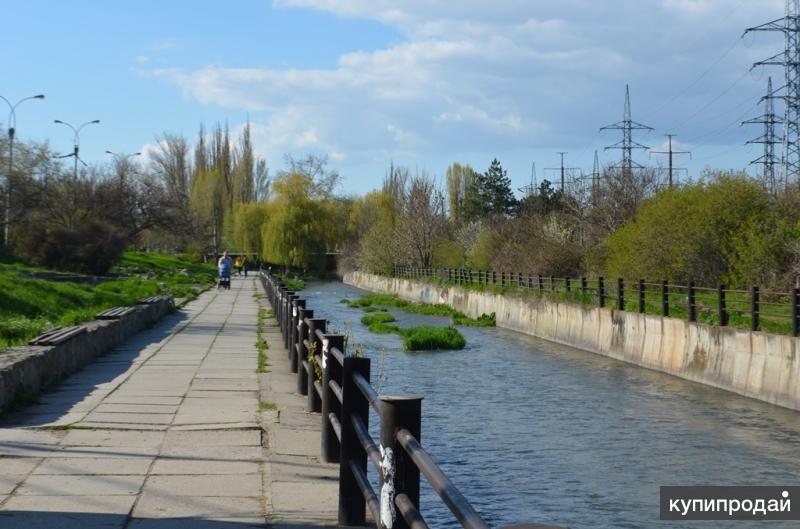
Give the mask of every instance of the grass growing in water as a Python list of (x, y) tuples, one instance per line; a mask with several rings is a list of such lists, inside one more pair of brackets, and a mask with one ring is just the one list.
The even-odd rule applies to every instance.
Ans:
[(395, 317), (386, 312), (380, 312), (365, 316), (361, 319), (361, 323), (368, 327), (370, 331), (379, 334), (399, 333), (402, 329), (395, 325), (388, 325), (396, 320)]
[(446, 327), (417, 327), (403, 330), (401, 334), (405, 350), (427, 350), (450, 349), (462, 349), (466, 346), (466, 341), (459, 331), (451, 326)]
[(404, 350), (428, 350), (451, 349), (464, 349), (466, 341), (459, 331), (452, 326), (444, 327), (430, 327), (426, 326), (404, 329), (391, 323), (397, 321), (393, 315), (383, 312), (379, 312), (362, 317), (361, 322), (368, 327), (370, 331), (379, 334), (388, 334), (392, 333), (400, 335), (403, 339)]
[(386, 294), (370, 293), (356, 300), (342, 299), (341, 302), (353, 308), (360, 308), (366, 312), (385, 311), (387, 307), (397, 309), (403, 312), (430, 315), (451, 316), (454, 324), (459, 325), (479, 327), (495, 327), (495, 317), (494, 312), (490, 315), (483, 314), (477, 319), (471, 318), (445, 304), (417, 304), (403, 300), (394, 295)]

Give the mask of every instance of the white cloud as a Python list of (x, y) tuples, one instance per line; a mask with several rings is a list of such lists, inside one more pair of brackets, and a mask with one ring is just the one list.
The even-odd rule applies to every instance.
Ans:
[[(423, 158), (430, 153), (467, 152), (493, 153), (533, 147), (555, 150), (578, 147), (591, 151), (603, 142), (614, 143), (618, 138), (597, 135), (598, 127), (621, 119), (624, 85), (631, 84), (634, 118), (663, 131), (682, 122), (712, 100), (709, 109), (688, 120), (687, 129), (676, 131), (686, 137), (718, 128), (732, 115), (724, 111), (750, 93), (760, 97), (762, 81), (754, 77), (741, 78), (733, 91), (728, 88), (755, 60), (774, 47), (774, 42), (760, 41), (750, 48), (738, 47), (731, 53), (723, 53), (748, 25), (756, 25), (781, 15), (783, 0), (603, 0), (466, 0), (460, 1), (426, 0), (274, 0), (273, 5), (282, 9), (309, 8), (344, 17), (371, 19), (399, 30), (406, 37), (401, 42), (376, 50), (356, 50), (342, 55), (334, 67), (322, 69), (233, 68), (215, 64), (192, 70), (177, 68), (148, 70), (145, 74), (178, 86), (187, 97), (205, 104), (266, 115), (253, 121), (254, 142), (274, 160), (285, 152), (326, 154), (338, 161), (389, 159), (400, 153)], [(727, 141), (740, 142), (741, 128), (727, 130)]]

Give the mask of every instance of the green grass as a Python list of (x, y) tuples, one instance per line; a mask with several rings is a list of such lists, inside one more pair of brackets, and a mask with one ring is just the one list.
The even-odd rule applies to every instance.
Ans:
[(468, 326), (495, 326), (495, 315), (481, 315), (478, 319), (471, 318), (445, 304), (418, 304), (403, 300), (396, 296), (388, 294), (370, 293), (356, 300), (342, 299), (341, 302), (353, 308), (360, 308), (366, 312), (384, 311), (388, 308), (393, 308), (404, 312), (427, 315), (448, 316), (452, 318), (454, 324)]
[(462, 349), (466, 346), (466, 341), (459, 331), (451, 326), (446, 327), (419, 327), (403, 330), (402, 335), (404, 349), (417, 351), (421, 350)]
[[(206, 267), (206, 273), (198, 271), (187, 275), (185, 264), (196, 271), (198, 265), (158, 254), (143, 254), (136, 252), (127, 252), (122, 260), (130, 265), (132, 257), (143, 275), (108, 281), (95, 286), (70, 282), (59, 282), (32, 278), (29, 273), (41, 270), (18, 263), (0, 265), (0, 334), (0, 349), (24, 343), (44, 331), (57, 326), (69, 326), (93, 319), (97, 313), (112, 307), (130, 305), (143, 298), (161, 294), (168, 294), (178, 297), (193, 297), (214, 283), (213, 267)], [(124, 273), (135, 273), (129, 266)]]
[(268, 410), (270, 411), (274, 411), (278, 409), (276, 404), (272, 402), (266, 402), (259, 399), (259, 411), (264, 411)]
[(285, 275), (276, 275), (276, 280), (283, 282), (287, 289), (291, 291), (297, 292), (302, 291), (305, 287), (305, 281), (301, 279), (297, 278), (291, 278)]
[(443, 328), (422, 326), (406, 329), (390, 324), (396, 320), (394, 316), (385, 312), (376, 312), (363, 317), (360, 321), (372, 332), (379, 334), (399, 334), (403, 339), (404, 350), (428, 350), (451, 349), (463, 349), (466, 343), (465, 339), (458, 330), (451, 326)]
[(261, 306), (258, 311), (257, 332), (257, 340), (256, 345), (258, 352), (258, 363), (256, 373), (260, 374), (270, 372), (267, 368), (267, 359), (266, 352), (269, 346), (263, 335), (265, 321), (268, 316), (268, 311)]

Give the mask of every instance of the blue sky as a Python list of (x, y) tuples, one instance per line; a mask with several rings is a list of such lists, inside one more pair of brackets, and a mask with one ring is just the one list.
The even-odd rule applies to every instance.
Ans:
[[(46, 100), (25, 102), (18, 110), (17, 127), (21, 139), (48, 140), (60, 153), (71, 150), (71, 132), (53, 122), (55, 118), (75, 124), (100, 118), (101, 123), (81, 132), (81, 152), (87, 162), (104, 162), (104, 151), (129, 152), (151, 149), (163, 130), (195, 137), (199, 123), (227, 122), (234, 131), (250, 118), (256, 147), (274, 172), (282, 168), (284, 153), (327, 155), (345, 177), (343, 191), (357, 193), (378, 187), (390, 160), (440, 177), (450, 162), (469, 163), (481, 171), (497, 156), (517, 187), (529, 181), (531, 163), (536, 162), (539, 178), (557, 176), (544, 168), (558, 167), (558, 151), (568, 151), (567, 164), (590, 172), (595, 148), (604, 164), (617, 160), (619, 152), (602, 150), (620, 139), (598, 128), (621, 120), (625, 84), (630, 83), (634, 118), (657, 129), (635, 139), (661, 151), (667, 132), (677, 134), (676, 149), (693, 151), (693, 159), (677, 158), (695, 177), (704, 167), (741, 168), (761, 154), (758, 146), (744, 147), (745, 140), (762, 135), (758, 127), (739, 127), (737, 122), (759, 115), (758, 98), (765, 92), (767, 74), (781, 87), (782, 72), (778, 68), (748, 71), (753, 61), (772, 56), (782, 48), (780, 35), (761, 34), (740, 38), (744, 29), (783, 16), (783, 0), (514, 0), (445, 2), (440, 0), (295, 0), (159, 2), (28, 1), (4, 5), (0, 94), (13, 100), (43, 91)], [(657, 163), (646, 152), (637, 152), (634, 159), (645, 164)]]

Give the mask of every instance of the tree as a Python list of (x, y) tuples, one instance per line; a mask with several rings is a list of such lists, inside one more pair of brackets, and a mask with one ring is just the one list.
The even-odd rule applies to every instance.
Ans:
[(468, 219), (475, 219), (490, 216), (512, 216), (516, 208), (516, 201), (511, 188), (511, 183), (500, 163), (496, 158), (485, 173), (476, 175), (468, 194), (466, 212)]
[(549, 180), (545, 179), (540, 184), (536, 193), (527, 196), (518, 202), (517, 216), (524, 217), (530, 217), (534, 215), (543, 215), (563, 208), (564, 197), (561, 191), (554, 188)]
[(401, 257), (410, 264), (424, 268), (431, 267), (435, 245), (446, 235), (446, 220), (443, 193), (437, 189), (432, 179), (423, 174), (411, 178), (408, 187), (403, 196), (401, 212), (395, 231)]
[(459, 225), (466, 221), (466, 208), (469, 201), (468, 195), (473, 189), (473, 183), (476, 178), (476, 172), (468, 165), (462, 165), (458, 163), (453, 163), (447, 170), (446, 176), (449, 210), (449, 215), (454, 224)]

